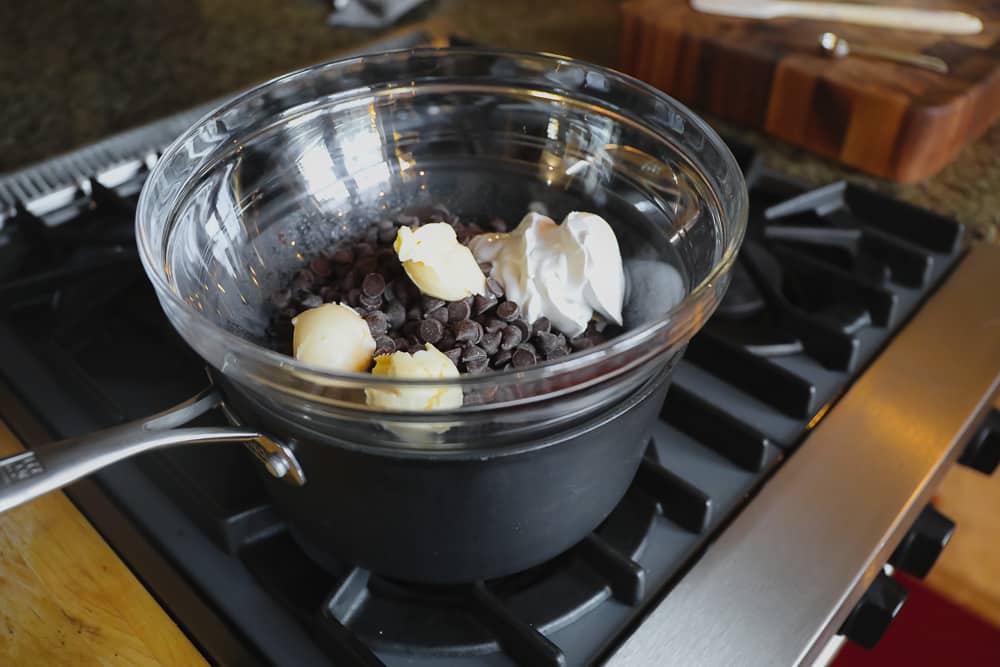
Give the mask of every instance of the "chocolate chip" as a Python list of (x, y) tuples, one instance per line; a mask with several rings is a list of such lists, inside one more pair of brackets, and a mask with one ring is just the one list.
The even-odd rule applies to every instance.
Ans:
[(361, 285), (361, 289), (364, 294), (370, 298), (379, 297), (383, 294), (386, 286), (385, 278), (380, 273), (369, 273), (364, 278)]
[(446, 328), (442, 337), (438, 344), (440, 349), (450, 349), (456, 345), (456, 340), (453, 333), (448, 329)]
[(463, 320), (463, 321), (452, 324), (452, 330), (455, 336), (456, 341), (474, 344), (480, 343), (483, 333), (483, 327), (477, 322), (473, 320)]
[(348, 301), (349, 305), (354, 306), (360, 306), (360, 300), (361, 292), (359, 288), (354, 288), (349, 291), (348, 296)]
[(491, 294), (486, 295), (475, 295), (473, 303), (473, 311), (477, 316), (481, 316), (492, 308), (497, 304), (497, 298)]
[(328, 277), (332, 272), (333, 268), (331, 262), (320, 254), (310, 262), (310, 269), (316, 276), (323, 277)]
[(375, 248), (370, 243), (362, 242), (355, 245), (354, 250), (356, 258), (360, 258), (370, 256), (374, 254)]
[(536, 334), (539, 332), (543, 332), (547, 333), (551, 331), (551, 323), (549, 319), (543, 316), (537, 319), (532, 325), (532, 333)]
[(393, 301), (388, 306), (386, 310), (386, 314), (390, 324), (390, 327), (395, 329), (401, 327), (406, 320), (406, 311), (402, 304), (397, 301)]
[(496, 311), (497, 317), (508, 322), (515, 320), (519, 314), (519, 308), (518, 304), (512, 301), (505, 301), (498, 306)]
[(448, 322), (448, 313), (447, 309), (439, 308), (424, 315), (425, 319), (433, 319), (438, 321), (444, 324)]
[(386, 229), (390, 229), (394, 227), (393, 221), (388, 219), (383, 219), (377, 222), (377, 228), (381, 231)]
[(405, 351), (408, 347), (409, 344), (407, 338), (403, 337), (395, 337), (393, 340), (396, 351)]
[(570, 353), (563, 347), (556, 347), (546, 354), (546, 359), (554, 359), (563, 357), (568, 355)]
[(486, 287), (489, 292), (498, 298), (504, 296), (504, 290), (501, 284), (494, 278), (490, 277), (486, 279)]
[(483, 334), (480, 344), (487, 353), (491, 356), (496, 353), (500, 346), (502, 335), (500, 332), (496, 332), (490, 333), (488, 332)]
[(277, 289), (271, 295), (271, 301), (272, 305), (279, 309), (287, 307), (291, 301), (292, 294), (290, 289)]
[(592, 336), (582, 335), (584, 336), (579, 336), (570, 340), (569, 343), (573, 350), (577, 351), (591, 348), (598, 343)]
[(383, 299), (387, 302), (393, 302), (397, 300), (395, 291), (394, 287), (394, 283), (390, 282), (386, 282), (382, 293)]
[(501, 332), (501, 339), (500, 348), (506, 350), (512, 350), (520, 344), (524, 338), (523, 333), (520, 329), (514, 326), (506, 326)]
[(541, 352), (547, 355), (554, 349), (559, 346), (559, 340), (556, 335), (548, 332), (539, 332), (534, 335), (534, 340)]
[(334, 264), (349, 265), (354, 263), (354, 253), (350, 248), (342, 247), (337, 249), (330, 255), (330, 259)]
[(378, 258), (374, 255), (367, 255), (369, 256), (362, 257), (357, 260), (354, 267), (358, 275), (362, 276), (374, 272), (378, 267)]
[(525, 319), (516, 319), (512, 324), (520, 329), (525, 340), (529, 339), (532, 334), (532, 329)]
[(396, 282), (393, 287), (393, 291), (395, 295), (395, 299), (405, 307), (410, 306), (411, 300), (409, 289), (405, 282)]
[(512, 364), (515, 368), (524, 368), (533, 365), (537, 362), (537, 358), (536, 353), (533, 347), (527, 344), (522, 344), (516, 348), (513, 352), (511, 360)]
[(344, 276), (341, 280), (341, 287), (342, 291), (347, 292), (354, 288), (356, 279), (356, 274), (353, 270), (349, 270)]
[(362, 289), (362, 292), (359, 298), (360, 305), (370, 310), (375, 310), (380, 308), (382, 304), (382, 296), (370, 297), (366, 296)]
[(492, 357), (492, 361), (495, 368), (499, 369), (503, 365), (509, 362), (512, 356), (511, 352), (508, 350), (501, 350)]
[(491, 318), (486, 320), (484, 327), (485, 331), (492, 333), (500, 331), (506, 327), (507, 323), (499, 319), (495, 318)]
[(419, 326), (419, 336), (426, 342), (434, 344), (439, 342), (444, 332), (444, 325), (436, 319), (424, 319)]
[(408, 320), (401, 326), (401, 331), (407, 339), (414, 338), (419, 335), (420, 326), (422, 322), (421, 320)]
[(278, 340), (276, 341), (282, 350), (287, 354), (291, 354), (291, 347), (290, 342), (293, 335), (293, 328), (291, 324), (288, 320), (274, 320), (268, 327), (266, 331), (269, 336)]
[(382, 242), (388, 244), (393, 243), (397, 235), (397, 231), (390, 223), (390, 227), (384, 229), (380, 229), (378, 233), (378, 240)]
[(467, 364), (472, 363), (487, 362), (488, 358), (487, 352), (482, 348), (477, 345), (473, 344), (465, 347), (461, 357), (462, 361)]
[(379, 356), (387, 354), (393, 354), (396, 350), (396, 345), (394, 340), (390, 336), (382, 335), (375, 338), (376, 348), (373, 356)]
[(310, 293), (299, 301), (302, 307), (309, 309), (317, 307), (323, 304), (322, 297), (317, 294)]
[(405, 214), (401, 214), (396, 217), (396, 221), (399, 225), (404, 226), (410, 226), (419, 225), (420, 221), (419, 217), (413, 215)]
[(448, 349), (443, 352), (451, 361), (457, 367), (460, 361), (463, 352), (461, 348), (456, 347), (454, 348)]
[(418, 306), (414, 305), (409, 308), (406, 313), (406, 319), (420, 321), (423, 317), (423, 310)]
[(326, 286), (321, 289), (320, 295), (324, 303), (330, 303), (338, 300), (340, 294), (339, 289), (333, 286)]
[(394, 250), (390, 247), (382, 247), (376, 253), (376, 258), (378, 266), (384, 271), (391, 273), (395, 273), (400, 266)]
[(377, 227), (373, 226), (365, 230), (365, 237), (369, 244), (377, 244), (379, 231)]
[(381, 311), (375, 310), (364, 315), (363, 318), (366, 321), (373, 336), (380, 336), (387, 333), (389, 326), (387, 316)]
[(409, 293), (411, 303), (417, 303), (422, 301), (423, 296), (416, 284), (409, 280), (406, 280), (405, 284)]
[(421, 301), (423, 309), (427, 314), (436, 310), (442, 308), (446, 305), (446, 301), (432, 297), (424, 296)]
[(484, 360), (473, 362), (464, 362), (464, 368), (465, 372), (472, 375), (479, 375), (485, 373), (488, 369), (488, 365), (489, 363), (487, 359), (482, 359)]
[(468, 304), (463, 301), (456, 301), (448, 304), (448, 313), (449, 321), (454, 322), (464, 320), (469, 318), (471, 314), (471, 310)]
[(303, 268), (298, 270), (294, 275), (292, 281), (292, 287), (296, 289), (307, 289), (312, 286), (315, 280), (315, 275), (308, 269)]

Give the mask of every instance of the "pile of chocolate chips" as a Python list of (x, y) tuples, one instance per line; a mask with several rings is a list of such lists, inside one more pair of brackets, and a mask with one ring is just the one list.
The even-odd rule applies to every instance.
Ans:
[[(354, 308), (368, 324), (376, 343), (375, 356), (401, 351), (414, 353), (430, 343), (449, 357), (462, 372), (473, 374), (510, 368), (523, 368), (599, 344), (615, 333), (604, 321), (592, 321), (584, 333), (570, 340), (544, 317), (529, 323), (522, 315), (518, 304), (505, 298), (503, 287), (494, 278), (487, 278), (487, 294), (450, 302), (422, 295), (406, 274), (392, 247), (399, 227), (444, 222), (451, 224), (462, 243), (486, 231), (480, 224), (466, 223), (440, 205), (425, 215), (402, 215), (370, 227), (362, 237), (327, 248), (294, 275), (290, 285), (271, 294), (275, 310), (269, 331), (276, 350), (292, 354), (293, 318), (303, 311), (330, 302), (343, 303)], [(495, 218), (488, 223), (489, 231), (507, 232), (508, 222)], [(483, 263), (481, 268), (488, 277), (492, 266)]]

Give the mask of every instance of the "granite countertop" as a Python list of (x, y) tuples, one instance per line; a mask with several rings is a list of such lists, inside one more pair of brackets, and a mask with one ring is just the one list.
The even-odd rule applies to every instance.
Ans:
[[(330, 27), (324, 23), (331, 3), (318, 0), (181, 0), (171, 3), (112, 0), (71, 3), (47, 1), (36, 3), (0, 3), (0, 18), (0, 132), (0, 172), (7, 171), (248, 86), (282, 72), (325, 60), (348, 47), (375, 38), (379, 33)], [(483, 44), (563, 53), (614, 67), (618, 50), (617, 0), (480, 0), (437, 0), (407, 19), (413, 21), (439, 16), (447, 20), (463, 35)], [(1000, 125), (992, 129), (936, 177), (917, 185), (895, 186), (843, 168), (772, 140), (714, 122), (719, 128), (759, 147), (771, 165), (817, 184), (845, 177), (961, 220), (979, 238), (998, 239), (1000, 227)]]

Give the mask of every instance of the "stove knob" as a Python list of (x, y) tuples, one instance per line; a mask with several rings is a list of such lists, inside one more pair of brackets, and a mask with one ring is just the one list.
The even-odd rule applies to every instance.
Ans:
[(1000, 463), (1000, 410), (995, 409), (990, 414), (985, 423), (980, 430), (972, 439), (960, 458), (959, 462), (985, 474), (990, 475), (995, 471)]
[(924, 508), (911, 528), (890, 558), (889, 563), (903, 571), (918, 578), (926, 577), (950, 539), (955, 529), (955, 523), (939, 512), (933, 506), (929, 505)]
[(870, 587), (859, 601), (842, 627), (840, 633), (848, 639), (865, 648), (872, 649), (882, 637), (902, 607), (908, 596), (906, 589), (895, 580), (884, 572), (880, 572)]

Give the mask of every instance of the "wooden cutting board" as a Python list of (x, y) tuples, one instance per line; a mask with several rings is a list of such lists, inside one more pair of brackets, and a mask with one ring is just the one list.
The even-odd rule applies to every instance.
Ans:
[[(876, 175), (896, 181), (915, 182), (934, 174), (1000, 117), (1000, 2), (979, 0), (879, 0), (883, 4), (958, 9), (983, 18), (986, 30), (977, 36), (957, 37), (797, 19), (762, 21), (714, 16), (693, 11), (687, 0), (630, 0), (622, 5), (621, 69), (654, 85), (695, 108), (741, 125), (757, 128), (786, 141)], [(823, 31), (834, 31), (855, 44), (874, 44), (940, 56), (950, 65), (950, 74), (943, 75), (909, 66), (852, 56), (836, 61), (820, 55), (817, 42)]]
[[(82, 666), (87, 665), (143, 667), (175, 666), (192, 667), (208, 666), (203, 657), (64, 494), (54, 492), (0, 515), (0, 665), (21, 667)], [(0, 457), (23, 451), (19, 442), (4, 423), (0, 421)]]

